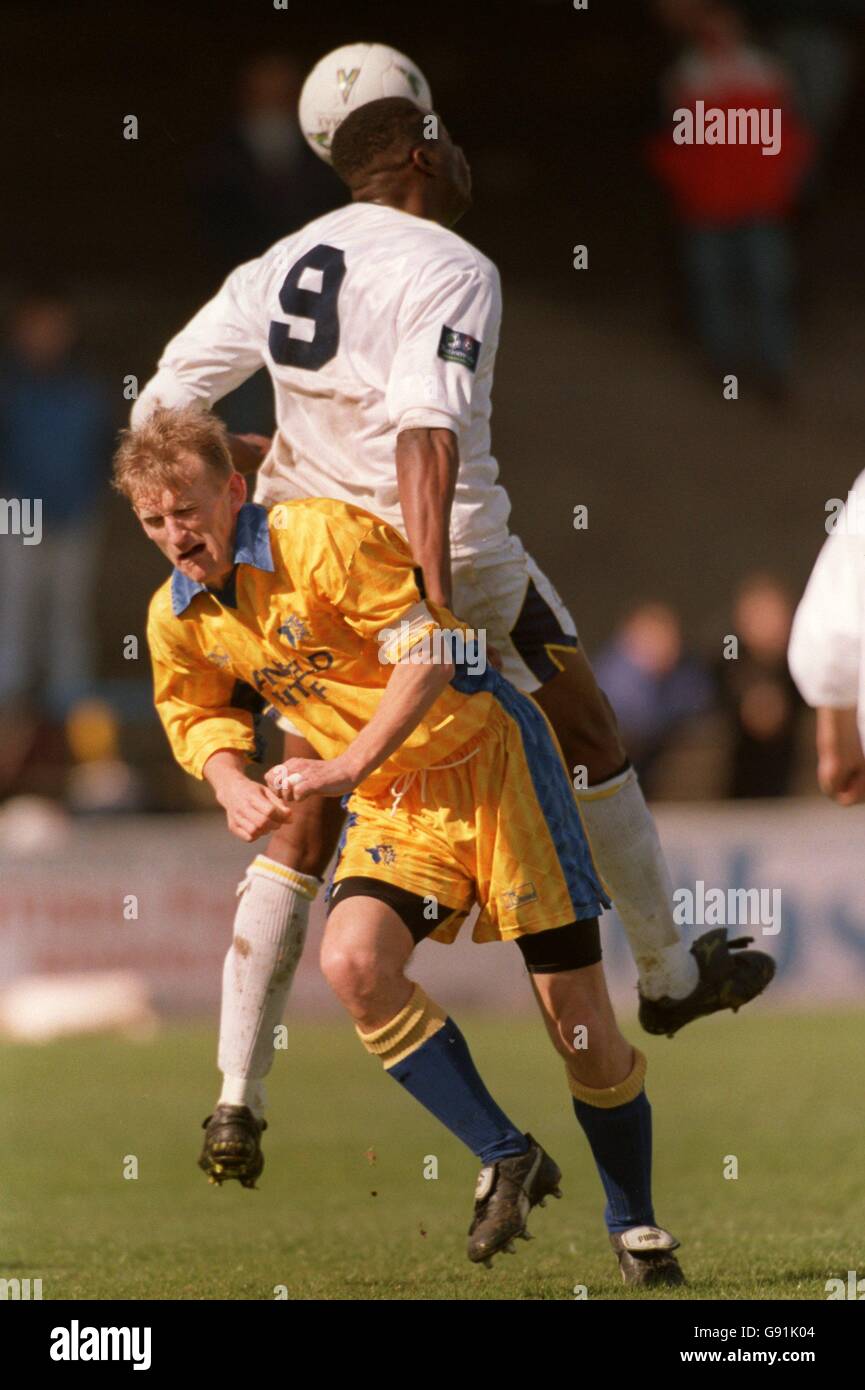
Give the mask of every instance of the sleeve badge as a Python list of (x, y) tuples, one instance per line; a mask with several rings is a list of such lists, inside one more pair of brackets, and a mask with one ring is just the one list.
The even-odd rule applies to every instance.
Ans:
[(444, 325), (441, 332), (437, 355), (446, 361), (454, 362), (464, 366), (473, 372), (476, 370), (481, 346), (481, 342), (469, 335)]

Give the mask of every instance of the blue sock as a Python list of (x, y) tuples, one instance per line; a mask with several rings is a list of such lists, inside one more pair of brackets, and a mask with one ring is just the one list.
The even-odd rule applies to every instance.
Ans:
[(617, 1233), (639, 1225), (656, 1225), (651, 1195), (652, 1130), (651, 1109), (645, 1090), (632, 1100), (614, 1108), (602, 1108), (574, 1099), (575, 1114), (588, 1139), (607, 1198), (605, 1220), (610, 1233)]
[(525, 1137), (496, 1104), (477, 1072), (464, 1037), (451, 1018), (447, 1018), (443, 1026), (406, 1058), (386, 1070), (415, 1098), (487, 1165), (505, 1157), (525, 1153), (529, 1146)]

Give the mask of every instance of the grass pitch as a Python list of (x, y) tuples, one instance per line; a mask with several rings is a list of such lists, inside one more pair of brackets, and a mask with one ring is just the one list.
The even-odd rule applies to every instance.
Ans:
[[(624, 1291), (603, 1229), (601, 1188), (541, 1021), (529, 1015), (515, 1019), (460, 1017), (481, 1071), (502, 1106), (541, 1140), (562, 1166), (564, 1199), (532, 1214), (529, 1227), (536, 1239), (497, 1259), (493, 1271), (469, 1265), (464, 1252), (477, 1163), (362, 1052), (348, 1021), (290, 1022), (290, 1050), (278, 1054), (269, 1085), (270, 1119), (260, 1191), (210, 1187), (196, 1166), (202, 1121), (216, 1096), (215, 1026), (171, 1027), (150, 1043), (102, 1038), (0, 1050), (6, 1115), (0, 1218), (0, 1277), (42, 1278), (44, 1299), (233, 1299), (568, 1300), (585, 1284), (589, 1298), (671, 1297)], [(649, 1055), (648, 1087), (655, 1115), (656, 1218), (678, 1234), (688, 1285), (676, 1298), (826, 1299), (825, 1280), (865, 1269), (862, 1098), (865, 1093), (865, 1012), (793, 1016), (758, 1011), (701, 1021), (670, 1042), (627, 1031)]]

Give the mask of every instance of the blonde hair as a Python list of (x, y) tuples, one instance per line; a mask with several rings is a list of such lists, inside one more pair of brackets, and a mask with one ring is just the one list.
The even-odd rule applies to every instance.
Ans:
[(158, 406), (140, 427), (123, 431), (113, 461), (113, 487), (134, 504), (135, 495), (143, 489), (171, 487), (187, 479), (189, 469), (188, 457), (201, 459), (214, 475), (214, 481), (227, 479), (234, 470), (225, 425), (217, 417), (194, 404), (175, 409)]

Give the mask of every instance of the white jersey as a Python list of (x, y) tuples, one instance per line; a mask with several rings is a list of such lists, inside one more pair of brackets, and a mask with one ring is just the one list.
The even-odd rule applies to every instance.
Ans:
[(857, 479), (842, 513), (833, 518), (834, 528), (820, 552), (795, 616), (789, 646), (789, 667), (802, 696), (810, 706), (838, 708), (858, 707), (860, 731), (865, 742), (865, 643), (863, 639), (863, 609), (865, 605), (865, 471)]
[(396, 478), (395, 448), (398, 431), (415, 427), (447, 427), (458, 436), (460, 463), (452, 514), (451, 545), (454, 559), (497, 548), (507, 543), (510, 503), (490, 452), (491, 391), (501, 315), (500, 281), (495, 265), (458, 235), (426, 219), (373, 203), (354, 203), (318, 218), (230, 274), (217, 295), (171, 340), (132, 412), (132, 425), (139, 425), (158, 402), (173, 408), (196, 400), (209, 407), (266, 364), (274, 383), (277, 433), (260, 471), (255, 500), (265, 504), (313, 495), (347, 500), (380, 516), (405, 534)]

